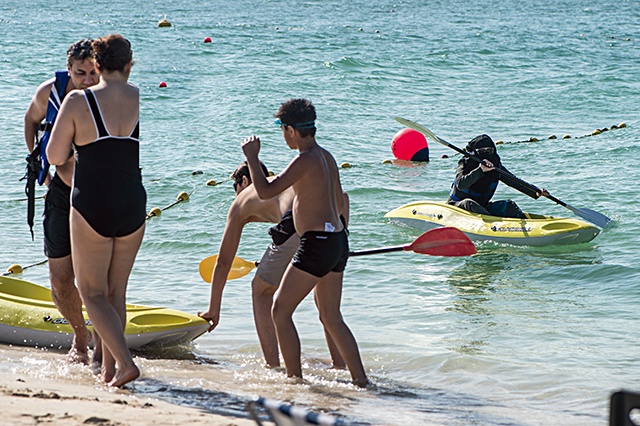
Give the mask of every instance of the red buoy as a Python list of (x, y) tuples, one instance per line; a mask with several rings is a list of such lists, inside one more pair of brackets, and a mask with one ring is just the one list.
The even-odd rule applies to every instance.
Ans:
[(167, 83), (163, 81), (159, 83), (159, 87), (162, 88), (167, 87)]
[(211, 43), (212, 41), (213, 40), (209, 37), (205, 37), (204, 39), (204, 43)]
[(393, 155), (400, 160), (429, 162), (429, 149), (427, 140), (423, 134), (415, 130), (409, 128), (405, 128), (397, 132), (392, 139), (391, 147)]

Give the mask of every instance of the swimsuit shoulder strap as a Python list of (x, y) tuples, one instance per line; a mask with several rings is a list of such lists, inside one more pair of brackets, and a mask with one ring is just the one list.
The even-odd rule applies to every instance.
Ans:
[(95, 95), (91, 89), (88, 88), (83, 90), (85, 97), (86, 101), (89, 106), (94, 123), (96, 127), (96, 132), (99, 138), (110, 136), (109, 132), (108, 132), (104, 123), (102, 115)]

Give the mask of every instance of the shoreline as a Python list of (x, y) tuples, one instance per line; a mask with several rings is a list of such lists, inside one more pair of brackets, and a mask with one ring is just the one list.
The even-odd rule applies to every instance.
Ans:
[(200, 408), (177, 405), (150, 397), (136, 395), (125, 389), (110, 389), (98, 384), (73, 383), (63, 378), (50, 379), (33, 377), (25, 373), (3, 372), (0, 376), (0, 410), (3, 414), (3, 423), (15, 425), (31, 425), (45, 423), (60, 425), (75, 425), (98, 424), (104, 426), (150, 425), (163, 425), (186, 424), (198, 426), (244, 426), (255, 425), (254, 420), (228, 415), (222, 415)]

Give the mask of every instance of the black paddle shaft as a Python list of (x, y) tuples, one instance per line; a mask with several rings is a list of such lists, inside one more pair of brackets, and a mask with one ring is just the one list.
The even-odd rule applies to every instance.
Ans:
[[(517, 181), (524, 186), (535, 192), (538, 194), (542, 193), (540, 189), (534, 185), (522, 180), (511, 173), (505, 170), (498, 167), (494, 167), (494, 170), (504, 175), (513, 180)], [(483, 163), (483, 159), (472, 154), (455, 146), (448, 142), (438, 137), (438, 140), (450, 148), (467, 157), (470, 158), (479, 163)], [(550, 195), (547, 197), (553, 201), (566, 207), (565, 203), (558, 199)]]
[(397, 251), (401, 251), (405, 250), (405, 246), (391, 246), (393, 247), (389, 247), (374, 249), (357, 251), (353, 251), (349, 252), (349, 257), (359, 256), (373, 254), (377, 254)]

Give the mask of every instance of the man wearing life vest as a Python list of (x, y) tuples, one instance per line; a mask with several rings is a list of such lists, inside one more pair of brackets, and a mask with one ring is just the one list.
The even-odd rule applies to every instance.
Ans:
[[(82, 302), (74, 282), (69, 223), (70, 199), (70, 189), (74, 166), (73, 156), (63, 165), (56, 167), (53, 177), (49, 174), (49, 167), (46, 157), (46, 145), (62, 101), (69, 92), (75, 89), (84, 89), (99, 82), (99, 75), (94, 66), (91, 39), (85, 39), (72, 44), (67, 51), (67, 70), (56, 72), (55, 77), (47, 80), (40, 85), (32, 99), (24, 117), (24, 131), (26, 143), (30, 153), (37, 147), (39, 164), (37, 180), (40, 185), (44, 183), (48, 186), (43, 217), (45, 254), (48, 258), (52, 295), (53, 300), (60, 312), (73, 328), (75, 334), (68, 358), (69, 362), (89, 363), (88, 346), (92, 337), (82, 314)], [(101, 345), (96, 343), (92, 361), (99, 362), (101, 358)]]
[(525, 219), (525, 215), (513, 200), (506, 200), (494, 202), (490, 201), (494, 194), (500, 181), (533, 198), (537, 198), (547, 192), (541, 188), (541, 193), (537, 193), (528, 186), (523, 184), (516, 178), (507, 174), (498, 172), (495, 167), (509, 173), (502, 163), (496, 149), (496, 145), (488, 135), (479, 135), (471, 140), (464, 149), (471, 154), (484, 160), (480, 163), (466, 156), (459, 160), (455, 179), (447, 202), (471, 212), (487, 215)]

